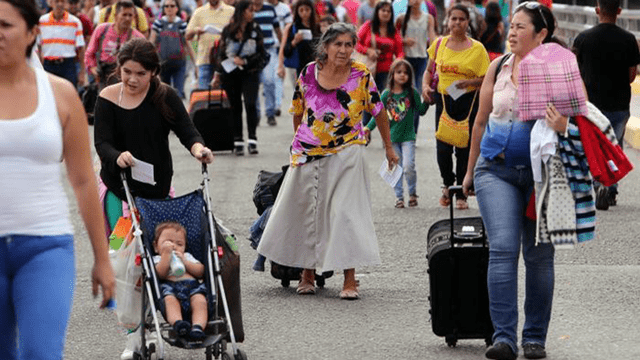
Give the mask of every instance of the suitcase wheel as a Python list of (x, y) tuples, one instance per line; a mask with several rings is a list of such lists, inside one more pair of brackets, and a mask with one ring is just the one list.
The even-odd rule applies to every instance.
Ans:
[(447, 335), (445, 338), (445, 340), (448, 346), (450, 347), (454, 347), (457, 345), (457, 341), (458, 339), (453, 335)]
[(493, 343), (492, 336), (488, 336), (490, 337), (485, 338), (485, 343), (487, 347), (489, 347), (493, 345)]

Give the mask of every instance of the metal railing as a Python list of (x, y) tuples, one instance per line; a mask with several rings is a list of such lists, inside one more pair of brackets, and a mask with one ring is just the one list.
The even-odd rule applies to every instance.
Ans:
[[(598, 18), (594, 7), (577, 6), (560, 4), (553, 4), (553, 13), (557, 20), (558, 26), (556, 34), (566, 40), (569, 46), (570, 46), (577, 35), (581, 32), (590, 28), (599, 23)], [(631, 10), (623, 9), (617, 20), (617, 25), (631, 32), (640, 40), (640, 10)]]

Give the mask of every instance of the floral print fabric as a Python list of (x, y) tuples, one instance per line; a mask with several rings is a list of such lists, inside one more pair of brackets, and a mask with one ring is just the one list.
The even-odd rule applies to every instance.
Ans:
[(332, 90), (323, 89), (317, 82), (316, 73), (316, 63), (311, 63), (304, 68), (295, 86), (292, 104), (289, 112), (295, 116), (302, 116), (302, 120), (294, 137), (291, 148), (291, 166), (296, 167), (320, 158), (337, 153), (350, 145), (366, 143), (362, 121), (363, 112), (367, 111), (375, 117), (384, 109), (374, 80), (371, 74), (364, 64), (352, 61), (351, 72), (346, 82), (337, 88)]

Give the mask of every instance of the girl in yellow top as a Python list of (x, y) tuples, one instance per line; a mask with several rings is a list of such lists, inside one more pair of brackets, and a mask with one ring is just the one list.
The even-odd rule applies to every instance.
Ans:
[[(489, 57), (483, 45), (479, 42), (466, 36), (469, 23), (470, 12), (464, 5), (456, 4), (449, 11), (448, 24), (450, 35), (433, 42), (428, 50), (429, 62), (427, 69), (432, 69), (434, 62), (439, 79), (437, 89), (431, 89), (431, 83), (432, 75), (430, 71), (425, 71), (423, 79), (423, 96), (427, 102), (436, 103), (436, 131), (444, 108), (449, 116), (455, 120), (463, 120), (468, 117), (470, 122), (469, 131), (471, 131), (478, 106), (476, 96), (489, 65)], [(468, 143), (462, 149), (437, 140), (437, 159), (444, 187), (442, 196), (439, 201), (440, 205), (447, 207), (451, 201), (447, 188), (455, 184), (461, 185), (464, 179), (469, 155)], [(458, 195), (456, 205), (457, 209), (468, 209), (467, 199), (463, 195)], [(449, 93), (450, 86), (460, 89), (465, 89), (465, 93), (456, 99), (452, 98)], [(454, 172), (452, 156), (455, 148), (456, 157), (456, 167)]]

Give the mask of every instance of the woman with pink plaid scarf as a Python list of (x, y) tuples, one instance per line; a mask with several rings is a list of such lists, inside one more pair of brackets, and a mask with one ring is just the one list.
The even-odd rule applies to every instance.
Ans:
[[(517, 332), (518, 320), (518, 298), (517, 275), (519, 252), (522, 247), (526, 270), (524, 314), (525, 318), (521, 341), (525, 359), (537, 359), (546, 357), (545, 345), (551, 314), (554, 284), (554, 247), (550, 244), (535, 244), (535, 222), (525, 217), (525, 211), (534, 186), (534, 182), (531, 168), (530, 145), (531, 130), (535, 121), (521, 121), (517, 108), (518, 66), (525, 55), (541, 44), (554, 41), (555, 19), (549, 8), (536, 2), (526, 2), (516, 8), (510, 27), (508, 38), (512, 54), (499, 58), (492, 62), (483, 81), (480, 93), (480, 105), (473, 129), (467, 172), (463, 184), (464, 193), (471, 193), (474, 184), (481, 213), (490, 243), (489, 252), (488, 285), (491, 318), (494, 326), (493, 345), (485, 352), (488, 359), (513, 360), (518, 356)], [(548, 126), (557, 132), (563, 133), (567, 125), (567, 118), (563, 116), (551, 105), (546, 111), (546, 121)]]

